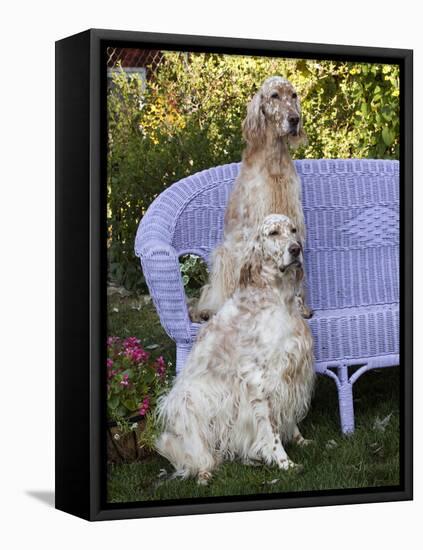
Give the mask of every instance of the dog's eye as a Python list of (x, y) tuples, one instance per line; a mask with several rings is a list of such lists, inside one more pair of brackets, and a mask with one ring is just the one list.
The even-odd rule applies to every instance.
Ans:
[(269, 235), (270, 236), (275, 236), (279, 235), (279, 232), (276, 230), (274, 230), (270, 232)]
[(296, 228), (292, 228), (291, 231), (292, 233), (296, 233), (297, 231), (297, 229)]
[(298, 94), (294, 92), (292, 95), (292, 98), (295, 99), (299, 96), (296, 95)]
[(271, 98), (278, 99), (279, 99), (279, 97), (278, 93), (274, 92), (276, 93), (271, 94)]

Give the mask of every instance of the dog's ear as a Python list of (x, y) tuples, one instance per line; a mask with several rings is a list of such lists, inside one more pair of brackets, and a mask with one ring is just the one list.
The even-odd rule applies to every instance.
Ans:
[(247, 110), (247, 114), (242, 127), (244, 140), (249, 144), (259, 143), (263, 140), (265, 131), (265, 117), (262, 109), (261, 96), (260, 92), (257, 92), (248, 105)]
[(262, 282), (261, 280), (262, 262), (262, 255), (259, 250), (259, 248), (256, 243), (250, 251), (242, 265), (240, 272), (240, 278), (239, 283), (241, 287), (245, 287), (251, 285), (260, 286)]
[(240, 272), (240, 278), (239, 283), (241, 287), (247, 287), (249, 284), (251, 277), (251, 272), (252, 266), (250, 265), (252, 264), (247, 261), (242, 266)]

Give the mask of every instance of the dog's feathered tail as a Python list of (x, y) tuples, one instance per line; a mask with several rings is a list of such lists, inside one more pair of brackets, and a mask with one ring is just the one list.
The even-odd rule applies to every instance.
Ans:
[(158, 419), (164, 430), (155, 443), (156, 450), (163, 456), (168, 459), (175, 469), (174, 477), (185, 478), (194, 477), (213, 470), (216, 465), (216, 458), (212, 454), (206, 443), (207, 439), (203, 434), (207, 428), (204, 424), (204, 420), (192, 410), (192, 402), (189, 392), (171, 391), (168, 395), (160, 397), (157, 406)]

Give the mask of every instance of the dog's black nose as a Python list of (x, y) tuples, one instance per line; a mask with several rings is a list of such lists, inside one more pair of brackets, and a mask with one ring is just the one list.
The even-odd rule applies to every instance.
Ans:
[(288, 250), (291, 255), (291, 256), (296, 257), (300, 254), (301, 248), (298, 244), (292, 243), (294, 244), (291, 244)]
[(299, 116), (295, 115), (296, 116), (289, 116), (288, 121), (290, 125), (294, 127), (298, 125), (299, 121)]

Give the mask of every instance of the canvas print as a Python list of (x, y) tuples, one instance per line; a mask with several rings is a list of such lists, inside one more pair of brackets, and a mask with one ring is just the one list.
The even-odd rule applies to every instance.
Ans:
[(124, 503), (301, 494), (330, 491), (398, 488), (400, 484), (400, 464), (399, 249), (400, 93), (398, 65), (109, 46), (106, 51), (107, 81), (107, 343), (106, 385), (107, 415), (107, 502)]

